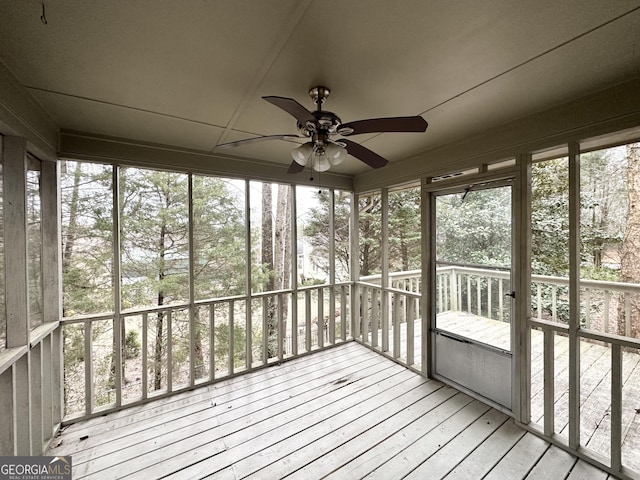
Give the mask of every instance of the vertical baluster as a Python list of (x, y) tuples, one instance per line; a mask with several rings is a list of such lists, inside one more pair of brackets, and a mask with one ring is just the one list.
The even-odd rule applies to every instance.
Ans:
[(625, 310), (624, 327), (625, 335), (629, 337), (631, 336), (631, 300), (629, 292), (625, 292), (624, 295)]
[(321, 286), (318, 290), (318, 344), (319, 348), (324, 347), (324, 334), (325, 330), (324, 313), (324, 291)]
[(142, 367), (141, 365), (142, 373), (142, 387), (141, 398), (146, 400), (148, 393), (148, 313), (146, 312), (142, 314)]
[(536, 305), (537, 311), (537, 317), (538, 319), (542, 319), (542, 312), (541, 291), (541, 284), (536, 284), (536, 293), (537, 301)]
[(554, 410), (555, 390), (554, 376), (555, 374), (555, 354), (554, 350), (555, 346), (555, 332), (550, 329), (544, 329), (543, 334), (543, 360), (544, 364), (543, 369), (544, 376), (543, 380), (544, 384), (544, 434), (549, 437), (555, 433), (555, 414)]
[(414, 364), (414, 324), (415, 318), (414, 303), (412, 297), (405, 297), (406, 309), (406, 331), (407, 329), (406, 337), (406, 352), (407, 350), (406, 359), (406, 364), (409, 366)]
[(263, 334), (262, 357), (262, 361), (265, 366), (268, 362), (269, 354), (269, 329), (268, 325), (269, 305), (269, 301), (267, 296), (262, 296), (262, 330)]
[(492, 319), (493, 319), (492, 310), (492, 277), (487, 275), (487, 318)]
[(328, 341), (332, 345), (336, 343), (336, 337), (335, 333), (336, 328), (335, 319), (335, 297), (336, 291), (335, 287), (330, 287), (329, 292), (330, 293), (329, 300), (329, 337)]
[(586, 287), (585, 292), (585, 328), (588, 329), (590, 328), (590, 324), (591, 320), (590, 316), (591, 308), (591, 289)]
[(471, 301), (471, 276), (470, 274), (466, 274), (466, 283), (467, 303), (467, 313), (471, 313), (472, 312)]
[(228, 354), (229, 358), (228, 367), (228, 371), (229, 375), (233, 374), (235, 365), (234, 364), (235, 349), (234, 346), (235, 331), (234, 318), (234, 300), (229, 301), (228, 322), (228, 328), (229, 332), (228, 341)]
[(381, 313), (380, 311), (381, 319), (381, 350), (385, 352), (389, 351), (389, 340), (390, 336), (389, 331), (389, 320), (390, 308), (392, 308), (388, 303), (390, 298), (389, 293), (382, 290), (380, 293)]
[(306, 289), (305, 294), (305, 346), (307, 352), (311, 351), (312, 347), (312, 335), (311, 329), (312, 325), (311, 320), (311, 291)]
[(610, 293), (607, 289), (604, 292), (604, 313), (603, 311), (604, 319), (604, 330), (605, 334), (610, 332), (609, 319)]
[(291, 338), (291, 348), (290, 353), (294, 356), (298, 356), (298, 293), (296, 289), (291, 295), (292, 304), (291, 307), (291, 328), (290, 332)]
[(372, 311), (371, 320), (371, 337), (370, 341), (372, 347), (378, 347), (378, 342), (379, 320), (380, 312), (378, 300), (379, 291), (375, 288), (371, 290), (371, 313)]
[(346, 286), (342, 285), (340, 288), (341, 300), (340, 314), (341, 330), (341, 340), (346, 342), (346, 328), (347, 324), (346, 320), (347, 316), (347, 307), (346, 290)]
[(617, 344), (612, 344), (611, 355), (611, 415), (610, 419), (611, 423), (611, 447), (610, 456), (612, 469), (616, 472), (620, 472), (621, 468), (622, 419), (622, 367), (623, 369), (621, 346)]
[(553, 284), (552, 289), (552, 321), (557, 321), (557, 286)]
[(503, 300), (504, 296), (503, 287), (503, 279), (499, 277), (497, 278), (498, 286), (498, 309), (499, 321), (503, 322), (504, 320), (504, 305)]
[(90, 415), (93, 411), (93, 353), (92, 330), (92, 323), (88, 320), (84, 322), (84, 346), (85, 376), (85, 413)]
[(477, 310), (477, 314), (478, 316), (482, 316), (482, 312), (481, 305), (482, 307), (481, 294), (481, 278), (480, 276), (476, 276), (476, 292)]
[(165, 316), (167, 325), (166, 332), (167, 330), (167, 392), (171, 392), (173, 389), (173, 357), (172, 348), (173, 344), (172, 333), (173, 328), (172, 323), (172, 310), (168, 309)]
[(438, 299), (437, 312), (435, 313), (440, 313), (444, 311), (445, 311), (445, 307), (443, 303), (443, 275), (441, 274), (437, 275), (438, 287)]
[(252, 346), (253, 342), (252, 335), (252, 306), (251, 299), (247, 298), (244, 303), (245, 307), (245, 316), (244, 314), (245, 322), (245, 363), (246, 369), (252, 369), (253, 357)]
[(457, 287), (456, 283), (457, 279), (457, 275), (456, 270), (452, 269), (449, 276), (449, 303), (450, 301), (449, 309), (452, 311), (458, 311), (458, 306), (456, 301), (457, 299)]
[(371, 306), (370, 296), (372, 295), (372, 289), (366, 287), (362, 287), (361, 290), (362, 320), (361, 321), (362, 324), (361, 329), (361, 340), (365, 343), (369, 343), (369, 330)]
[(402, 313), (401, 306), (401, 301), (398, 294), (394, 293), (392, 296), (393, 308), (392, 322), (393, 328), (393, 358), (398, 359), (400, 356), (400, 347), (401, 343), (400, 332), (400, 317)]
[(215, 373), (215, 348), (216, 344), (215, 331), (215, 304), (209, 304), (209, 379), (214, 380), (216, 376)]
[(278, 306), (277, 311), (278, 320), (277, 325), (278, 354), (278, 357), (281, 361), (284, 357), (284, 337), (285, 333), (284, 324), (284, 312), (283, 295), (279, 294), (277, 297)]

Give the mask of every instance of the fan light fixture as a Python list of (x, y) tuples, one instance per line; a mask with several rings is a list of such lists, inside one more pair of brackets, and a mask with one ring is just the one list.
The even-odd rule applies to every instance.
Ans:
[(303, 167), (311, 161), (311, 166), (315, 171), (322, 172), (329, 170), (332, 166), (336, 166), (341, 164), (347, 154), (346, 149), (341, 146), (331, 142), (323, 143), (318, 143), (308, 142), (292, 150), (291, 154), (294, 161), (299, 165)]

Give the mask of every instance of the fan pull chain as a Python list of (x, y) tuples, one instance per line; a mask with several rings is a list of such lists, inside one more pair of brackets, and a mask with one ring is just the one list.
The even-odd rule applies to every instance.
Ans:
[(47, 19), (46, 18), (45, 5), (43, 1), (42, 3), (42, 14), (40, 17), (42, 24), (47, 25), (48, 23)]

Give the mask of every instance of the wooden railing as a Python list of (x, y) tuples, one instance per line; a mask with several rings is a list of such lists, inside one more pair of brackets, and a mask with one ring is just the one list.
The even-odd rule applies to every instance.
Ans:
[(304, 354), (351, 339), (351, 283), (320, 285), (289, 290), (199, 301), (189, 304), (178, 304), (99, 315), (69, 317), (62, 320), (65, 350), (65, 421), (72, 421), (99, 413), (103, 413), (212, 382)]
[[(580, 329), (572, 335), (568, 326), (568, 278), (539, 275), (531, 275), (531, 314), (527, 325), (543, 336), (541, 358), (544, 363), (543, 408), (542, 424), (530, 423), (526, 426), (541, 434), (551, 441), (579, 454), (588, 456), (603, 468), (623, 478), (639, 478), (640, 462), (637, 452), (640, 435), (628, 431), (636, 429), (637, 404), (629, 404), (631, 392), (637, 391), (637, 383), (630, 383), (632, 365), (639, 367), (640, 339), (630, 337), (633, 301), (640, 293), (640, 284), (586, 280), (580, 280)], [(423, 327), (419, 311), (420, 271), (395, 273), (390, 275), (388, 288), (382, 288), (380, 276), (369, 276), (356, 283), (361, 319), (355, 326), (360, 329), (354, 334), (360, 341), (414, 369), (420, 370), (420, 365), (415, 363), (422, 344)], [(510, 273), (505, 270), (458, 265), (447, 265), (436, 268), (436, 299), (437, 313), (452, 311), (465, 312), (496, 321), (509, 321), (508, 303), (503, 297), (510, 292)], [(607, 437), (608, 455), (587, 447), (580, 441), (581, 422), (592, 421), (588, 411), (581, 412), (581, 372), (590, 366), (581, 364), (580, 353), (590, 342), (607, 347), (609, 364), (608, 385), (603, 385), (598, 394), (607, 396), (604, 415), (608, 417)], [(565, 337), (570, 349), (564, 356), (564, 366), (555, 349), (558, 335)], [(557, 391), (557, 374), (564, 369), (566, 391)], [(558, 425), (555, 420), (559, 415), (566, 422)], [(623, 442), (634, 442), (630, 448)]]
[(0, 437), (0, 451), (5, 455), (41, 455), (44, 450), (54, 436), (62, 421), (63, 409), (63, 402), (61, 394), (62, 377), (61, 372), (63, 362), (62, 351), (61, 328), (59, 322), (48, 322), (32, 330), (29, 334), (29, 344), (24, 346), (8, 348), (0, 352), (0, 423), (3, 433)]

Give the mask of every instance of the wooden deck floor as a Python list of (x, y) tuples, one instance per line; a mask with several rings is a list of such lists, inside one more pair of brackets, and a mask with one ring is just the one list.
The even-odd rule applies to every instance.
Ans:
[(367, 478), (394, 479), (408, 478), (423, 479), (607, 479), (608, 475), (516, 426), (507, 416), (437, 381), (428, 380), (355, 342), (348, 343), (259, 371), (67, 427), (47, 454), (73, 456), (73, 479), (154, 478), (278, 479), (283, 478), (311, 479), (324, 478), (349, 479)]
[[(610, 421), (611, 347), (583, 340), (580, 343), (581, 370), (580, 374), (581, 418), (581, 444), (603, 456), (609, 457), (611, 425)], [(624, 465), (640, 472), (640, 394), (640, 352), (623, 351), (623, 374), (622, 459)], [(509, 324), (463, 312), (447, 312), (438, 316), (438, 327), (475, 340), (506, 350), (510, 349)], [(568, 386), (569, 342), (566, 336), (556, 335), (554, 345), (554, 397), (555, 413), (554, 417), (556, 433), (562, 436), (567, 436), (569, 412)], [(543, 333), (533, 329), (531, 337), (531, 417), (533, 422), (542, 425), (544, 421), (544, 394)], [(415, 360), (420, 359), (420, 320), (416, 320), (414, 327)], [(403, 323), (401, 330), (401, 358), (406, 358), (406, 328)], [(390, 329), (390, 344), (394, 334)]]

